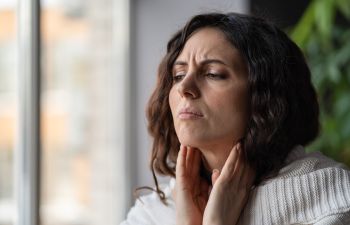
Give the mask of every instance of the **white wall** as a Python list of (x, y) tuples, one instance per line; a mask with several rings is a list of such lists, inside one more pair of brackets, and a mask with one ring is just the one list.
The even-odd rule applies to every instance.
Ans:
[(131, 169), (133, 170), (131, 180), (133, 187), (148, 185), (154, 185), (148, 164), (151, 144), (151, 140), (147, 132), (147, 121), (145, 115), (145, 108), (149, 97), (155, 85), (158, 64), (165, 53), (167, 41), (176, 31), (184, 25), (186, 21), (194, 15), (200, 13), (212, 12), (213, 10), (221, 12), (239, 12), (243, 13), (248, 11), (248, 1), (246, 0), (182, 0), (134, 0), (131, 6), (131, 45), (132, 49), (131, 60), (131, 99), (132, 103), (131, 110), (131, 134), (132, 134), (130, 146), (132, 161)]

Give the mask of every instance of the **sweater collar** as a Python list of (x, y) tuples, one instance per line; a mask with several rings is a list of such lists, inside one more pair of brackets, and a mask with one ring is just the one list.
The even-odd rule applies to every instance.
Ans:
[(306, 153), (304, 147), (302, 145), (298, 145), (294, 147), (288, 155), (285, 161), (286, 166), (287, 165), (294, 161), (299, 159), (305, 157)]

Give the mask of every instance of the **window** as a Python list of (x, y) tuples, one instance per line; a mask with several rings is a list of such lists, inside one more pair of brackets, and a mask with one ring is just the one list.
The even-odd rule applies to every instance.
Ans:
[(1, 1), (0, 4), (0, 81), (0, 225), (8, 225), (13, 224), (13, 220), (15, 211), (15, 199), (13, 198), (14, 192), (14, 181), (13, 177), (14, 169), (15, 130), (17, 118), (17, 95), (16, 66), (17, 62), (16, 21), (16, 1)]
[[(129, 192), (128, 180), (125, 176), (128, 131), (127, 122), (128, 65), (129, 37), (129, 0), (75, 1), (42, 0), (40, 14), (40, 48), (29, 48), (31, 52), (25, 52), (22, 43), (27, 41), (16, 32), (25, 29), (32, 30), (23, 23), (22, 16), (30, 11), (39, 19), (39, 12), (29, 10), (37, 0), (24, 0), (18, 3), (12, 0), (0, 1), (0, 162), (0, 225), (22, 224), (21, 210), (33, 210), (26, 204), (20, 204), (32, 193), (20, 187), (22, 182), (15, 183), (15, 179), (24, 180), (29, 178), (24, 166), (32, 160), (35, 164), (32, 157), (17, 158), (16, 152), (26, 151), (23, 139), (28, 138), (25, 132), (20, 135), (23, 112), (34, 105), (26, 104), (21, 88), (25, 85), (31, 89), (30, 80), (23, 79), (21, 71), (26, 63), (34, 62), (27, 55), (38, 57), (41, 63), (39, 101), (40, 111), (36, 112), (40, 122), (33, 120), (32, 125), (40, 124), (40, 133), (30, 135), (32, 139), (40, 138), (40, 173), (33, 176), (40, 176), (40, 184), (29, 187), (40, 187), (38, 207), (42, 225), (67, 225), (80, 224), (84, 225), (117, 224), (122, 220), (127, 209)], [(40, 54), (33, 54), (33, 51), (40, 51)], [(16, 171), (16, 164), (22, 169)], [(32, 217), (36, 214), (27, 213)], [(32, 221), (26, 224), (34, 225)]]
[(53, 1), (43, 2), (41, 13), (42, 65), (41, 117), (42, 131), (42, 157), (41, 172), (42, 176), (41, 193), (41, 217), (44, 225), (97, 224), (115, 224), (124, 216), (122, 212), (124, 192), (122, 184), (125, 142), (125, 93), (127, 72), (126, 68), (127, 32), (127, 13), (126, 18), (122, 16), (127, 10), (125, 1), (103, 0), (105, 1)]

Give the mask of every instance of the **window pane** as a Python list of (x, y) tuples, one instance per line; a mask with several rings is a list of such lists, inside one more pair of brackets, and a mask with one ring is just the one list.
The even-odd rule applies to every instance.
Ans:
[(0, 162), (0, 225), (8, 225), (13, 224), (13, 220), (15, 211), (15, 202), (13, 197), (14, 193), (14, 179), (13, 181), (15, 130), (15, 126), (17, 112), (16, 77), (17, 52), (16, 33), (16, 1), (1, 1), (0, 4), (0, 81)]
[[(118, 91), (123, 90), (125, 86), (121, 80), (126, 74), (120, 74), (118, 70), (126, 65), (116, 58), (125, 47), (120, 45), (120, 40), (115, 37), (115, 29), (119, 29), (114, 22), (115, 9), (123, 7), (123, 1), (104, 0), (100, 1), (52, 1), (42, 2), (41, 28), (42, 36), (42, 90), (41, 95), (42, 153), (41, 218), (44, 225), (61, 225), (86, 224), (99, 225), (118, 224), (123, 214), (122, 198), (124, 190), (120, 182), (124, 180), (122, 174), (124, 143), (123, 126), (120, 122), (124, 116), (123, 97)], [(120, 33), (118, 37), (123, 37), (124, 33)]]

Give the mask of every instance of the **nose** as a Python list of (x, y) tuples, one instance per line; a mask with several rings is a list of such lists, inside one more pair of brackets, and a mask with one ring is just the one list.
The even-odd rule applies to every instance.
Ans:
[(178, 92), (181, 96), (182, 97), (194, 99), (198, 98), (200, 96), (200, 92), (195, 75), (196, 74), (187, 74), (179, 84), (178, 87)]

